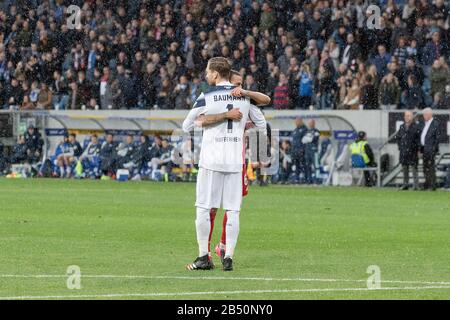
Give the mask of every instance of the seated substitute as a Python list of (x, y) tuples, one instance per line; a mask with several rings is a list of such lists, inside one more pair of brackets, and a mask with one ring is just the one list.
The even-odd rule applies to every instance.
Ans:
[(57, 174), (56, 169), (59, 168), (59, 172), (60, 178), (62, 178), (66, 177), (66, 169), (68, 168), (68, 164), (66, 160), (69, 157), (73, 154), (73, 151), (71, 147), (71, 143), (69, 142), (69, 138), (68, 134), (65, 134), (62, 141), (59, 144), (56, 149), (55, 154), (55, 168), (54, 175), (57, 176)]
[(96, 134), (93, 134), (88, 145), (82, 154), (79, 159), (79, 164), (81, 162), (84, 173), (87, 173), (91, 178), (95, 178), (99, 176), (100, 164), (100, 160), (99, 156), (101, 147)]
[(22, 135), (20, 137), (19, 135), (18, 143), (13, 147), (13, 151), (10, 159), (10, 163), (13, 164), (22, 164), (28, 162), (28, 147), (26, 143), (25, 137)]
[(127, 135), (124, 142), (120, 144), (118, 150), (117, 169), (126, 169), (130, 170), (130, 174), (136, 164), (133, 160), (134, 160), (135, 153), (137, 148), (134, 142), (134, 136), (132, 135)]
[(160, 173), (163, 177), (165, 181), (169, 181), (169, 174), (171, 173), (173, 164), (173, 147), (169, 143), (168, 139), (163, 139), (160, 150), (160, 154), (158, 158), (153, 158), (151, 162), (152, 164), (152, 179), (158, 180), (156, 177), (156, 173)]
[(72, 176), (72, 172), (73, 166), (77, 163), (79, 158), (82, 154), (83, 153), (83, 149), (79, 142), (76, 139), (76, 135), (72, 132), (69, 136), (68, 141), (70, 145), (70, 150), (69, 154), (65, 156), (65, 161), (67, 174), (67, 178), (69, 178)]

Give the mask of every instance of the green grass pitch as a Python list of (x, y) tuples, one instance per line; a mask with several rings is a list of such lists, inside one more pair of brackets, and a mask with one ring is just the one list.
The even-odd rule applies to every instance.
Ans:
[[(62, 299), (81, 298), (104, 299), (450, 299), (450, 194), (446, 192), (401, 192), (391, 189), (376, 189), (273, 186), (265, 188), (251, 187), (249, 196), (244, 200), (241, 216), (241, 232), (235, 256), (235, 272), (223, 273), (219, 260), (214, 257), (217, 268), (213, 271), (191, 272), (183, 268), (198, 255), (195, 232), (194, 184), (160, 183), (122, 183), (110, 181), (13, 180), (0, 179), (0, 298), (55, 298)], [(367, 268), (372, 265), (380, 266), (381, 274), (381, 290), (367, 290)], [(81, 289), (68, 290), (66, 270), (72, 265), (79, 266), (81, 271)], [(214, 245), (220, 237), (222, 211), (217, 218), (213, 239)]]

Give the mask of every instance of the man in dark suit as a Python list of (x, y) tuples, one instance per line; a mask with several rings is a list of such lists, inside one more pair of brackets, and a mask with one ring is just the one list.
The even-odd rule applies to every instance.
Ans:
[(425, 182), (423, 190), (429, 189), (436, 190), (436, 177), (435, 158), (439, 150), (439, 124), (433, 117), (432, 108), (426, 108), (423, 112), (424, 123), (422, 127), (421, 135), (420, 139), (421, 145), (421, 152), (423, 156), (423, 163), (425, 179)]
[[(307, 130), (302, 138), (302, 142), (304, 146), (305, 153), (304, 170), (305, 180), (306, 184), (314, 184), (317, 180), (317, 163), (318, 152), (319, 146), (320, 132), (316, 127), (316, 123), (314, 119), (309, 119), (308, 122)], [(312, 178), (314, 174), (314, 179)]]
[(350, 33), (350, 34), (347, 35), (347, 43), (346, 47), (345, 47), (342, 55), (341, 62), (349, 67), (353, 64), (356, 64), (356, 60), (360, 55), (360, 50), (359, 45), (355, 43), (354, 39), (354, 35)]
[(302, 171), (305, 175), (305, 147), (302, 140), (305, 135), (307, 131), (307, 128), (303, 121), (301, 117), (297, 117), (295, 121), (295, 128), (291, 135), (292, 137), (292, 150), (291, 148), (292, 156), (292, 163), (295, 167), (295, 183), (300, 183), (300, 174)]
[(416, 191), (418, 187), (418, 155), (420, 148), (420, 138), (422, 130), (421, 126), (414, 120), (414, 114), (410, 111), (406, 111), (404, 115), (404, 123), (400, 127), (393, 140), (398, 144), (400, 155), (399, 161), (402, 166), (403, 172), (403, 185), (401, 190), (408, 190), (409, 186), (409, 173), (411, 167), (413, 176), (413, 187)]

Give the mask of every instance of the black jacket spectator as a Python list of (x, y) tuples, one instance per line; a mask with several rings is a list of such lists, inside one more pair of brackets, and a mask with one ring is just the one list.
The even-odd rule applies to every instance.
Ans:
[(396, 78), (393, 78), (390, 83), (388, 80), (384, 79), (382, 81), (379, 88), (379, 104), (382, 105), (394, 105), (398, 106), (398, 105), (400, 101), (401, 91), (400, 87)]
[(129, 109), (136, 108), (138, 101), (138, 94), (139, 94), (136, 89), (136, 84), (135, 80), (131, 77), (131, 75), (127, 73), (121, 84), (121, 90), (123, 94), (123, 105), (120, 107)]
[(418, 162), (418, 153), (420, 149), (420, 136), (422, 128), (418, 123), (412, 122), (409, 126), (402, 124), (399, 129), (394, 138), (394, 141), (397, 142), (400, 154), (399, 161), (401, 165), (413, 166), (417, 166)]
[(361, 56), (361, 50), (359, 45), (355, 43), (351, 43), (353, 44), (347, 44), (347, 45), (344, 49), (342, 55), (342, 62), (350, 66), (355, 60)]
[(361, 92), (360, 96), (361, 98), (361, 102), (363, 105), (364, 109), (377, 109), (378, 107), (378, 95), (376, 87), (372, 84), (372, 80), (371, 76), (368, 75), (366, 79), (366, 84), (361, 88)]
[[(423, 163), (425, 179), (424, 189), (431, 188), (429, 189), (435, 190), (436, 186), (436, 180), (435, 157), (439, 151), (440, 133), (439, 123), (434, 119), (429, 116), (431, 119), (425, 122), (422, 127), (421, 134), (421, 148), (423, 155)], [(429, 110), (424, 110), (424, 119), (426, 115), (432, 112)]]
[(4, 102), (9, 104), (10, 105), (21, 105), (22, 103), (23, 95), (23, 91), (17, 80), (13, 80), (10, 84), (7, 85), (4, 92)]
[(408, 62), (407, 60), (407, 66), (403, 71), (399, 80), (400, 81), (400, 85), (403, 90), (407, 89), (408, 85), (408, 77), (412, 75), (415, 79), (418, 85), (422, 87), (424, 80), (425, 76), (423, 71), (421, 67), (417, 66), (414, 62), (410, 61)]
[[(436, 120), (434, 118), (429, 128), (424, 140), (425, 144), (422, 147), (422, 151), (424, 155), (435, 156), (439, 151), (440, 133), (439, 122)], [(421, 134), (425, 128), (425, 124), (422, 124), (421, 130)]]
[(403, 93), (402, 98), (402, 102), (405, 109), (423, 109), (424, 107), (425, 102), (424, 95), (422, 88), (418, 85), (414, 83), (410, 83), (408, 87)]

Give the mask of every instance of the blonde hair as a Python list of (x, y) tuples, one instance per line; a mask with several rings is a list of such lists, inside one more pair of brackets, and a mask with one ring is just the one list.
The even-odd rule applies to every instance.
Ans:
[(226, 58), (222, 57), (212, 57), (208, 62), (208, 66), (210, 70), (218, 72), (221, 77), (229, 80), (231, 71), (231, 66), (229, 62)]

